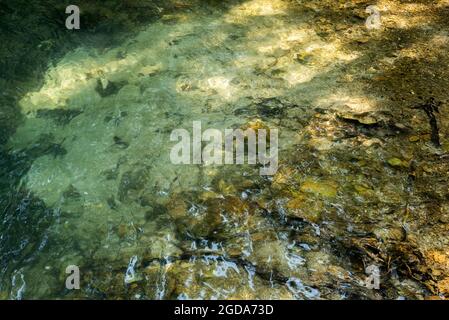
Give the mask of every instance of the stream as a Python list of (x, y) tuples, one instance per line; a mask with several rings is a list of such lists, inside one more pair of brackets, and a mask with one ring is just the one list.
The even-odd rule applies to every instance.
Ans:
[[(330, 12), (330, 1), (247, 0), (218, 5), (213, 2), (179, 1), (170, 12), (161, 9), (158, 18), (137, 27), (125, 38), (111, 45), (97, 47), (88, 42), (69, 49), (45, 67), (38, 85), (21, 84), (15, 109), (21, 117), (1, 148), (0, 223), (0, 299), (421, 299), (449, 294), (449, 261), (448, 120), (443, 119), (447, 92), (424, 93), (421, 103), (415, 97), (399, 100), (400, 95), (387, 88), (400, 87), (402, 92), (410, 92), (408, 85), (423, 86), (394, 73), (410, 56), (407, 50), (421, 51), (418, 41), (392, 55), (397, 40), (380, 40), (389, 32), (404, 32), (388, 29), (370, 31), (365, 29), (364, 3)], [(278, 131), (278, 164), (274, 175), (260, 175), (260, 164), (175, 164), (170, 157), (174, 142), (170, 134), (178, 128), (193, 135), (194, 122), (201, 122), (202, 130), (213, 129), (222, 133), (227, 129)], [(435, 54), (447, 52), (449, 35), (432, 25)], [(80, 273), (80, 290), (66, 288), (68, 266), (77, 266)], [(395, 13), (393, 1), (380, 1), (380, 7)], [(370, 286), (374, 269), (380, 286)], [(389, 27), (396, 18), (385, 15), (384, 23)], [(350, 11), (352, 18), (340, 20), (342, 12)], [(363, 12), (354, 18), (352, 11)]]

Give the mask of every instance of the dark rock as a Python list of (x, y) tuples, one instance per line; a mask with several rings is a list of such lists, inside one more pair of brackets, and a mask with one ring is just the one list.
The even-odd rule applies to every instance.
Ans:
[(118, 197), (120, 201), (123, 201), (130, 197), (134, 196), (138, 197), (139, 192), (144, 188), (147, 181), (147, 178), (144, 169), (137, 169), (139, 170), (125, 172), (122, 176), (121, 179), (118, 192)]
[(35, 115), (39, 118), (43, 118), (52, 119), (56, 124), (61, 125), (65, 125), (67, 124), (73, 119), (82, 113), (83, 113), (83, 111), (78, 109), (69, 110), (65, 109), (42, 109), (37, 111), (37, 115)]

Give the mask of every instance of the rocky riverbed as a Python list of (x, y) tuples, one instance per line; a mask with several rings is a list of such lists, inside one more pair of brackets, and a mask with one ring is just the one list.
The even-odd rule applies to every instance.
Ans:
[[(326, 1), (248, 0), (217, 4), (213, 1), (180, 1), (159, 9), (154, 21), (134, 26), (132, 35), (108, 46), (79, 45), (52, 62), (42, 75), (41, 84), (16, 94), (20, 119), (2, 149), (2, 197), (0, 298), (201, 299), (443, 299), (449, 295), (449, 193), (448, 184), (449, 150), (448, 89), (449, 1), (378, 1), (382, 22), (380, 29), (370, 30), (365, 27), (367, 1)], [(279, 167), (275, 176), (260, 176), (256, 165), (174, 165), (170, 160), (170, 131), (181, 128), (191, 130), (193, 121), (201, 121), (204, 128), (278, 129), (279, 133)], [(81, 290), (65, 289), (67, 265), (78, 265), (81, 272)], [(380, 289), (366, 288), (367, 266), (374, 266), (380, 269)], [(150, 1), (128, 1), (137, 7)]]

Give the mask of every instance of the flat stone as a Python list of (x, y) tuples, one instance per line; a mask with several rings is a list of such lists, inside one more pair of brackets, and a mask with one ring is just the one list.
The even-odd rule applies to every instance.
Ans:
[(315, 181), (310, 179), (303, 182), (300, 188), (300, 190), (304, 192), (316, 194), (323, 197), (332, 198), (336, 197), (337, 194), (337, 190), (336, 183), (332, 181)]

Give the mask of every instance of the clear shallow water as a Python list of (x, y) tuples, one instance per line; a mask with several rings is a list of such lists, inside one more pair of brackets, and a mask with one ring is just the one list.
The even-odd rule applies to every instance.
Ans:
[[(4, 298), (243, 299), (322, 299), (419, 297), (424, 291), (418, 282), (392, 274), (384, 278), (387, 283), (383, 292), (366, 289), (364, 267), (368, 264), (385, 264), (373, 239), (400, 241), (403, 237), (404, 220), (402, 208), (410, 186), (407, 171), (397, 170), (403, 165), (387, 162), (394, 155), (401, 154), (402, 144), (379, 148), (383, 142), (367, 134), (360, 143), (345, 137), (354, 128), (341, 119), (354, 120), (350, 115), (377, 111), (381, 98), (367, 94), (361, 85), (342, 81), (348, 72), (347, 67), (361, 55), (356, 51), (346, 49), (339, 40), (323, 38), (312, 29), (306, 15), (299, 15), (288, 2), (252, 0), (221, 11), (206, 8), (164, 16), (124, 42), (104, 51), (86, 46), (69, 52), (46, 71), (43, 86), (24, 95), (19, 104), (24, 119), (7, 143), (11, 162), (17, 162), (26, 149), (34, 157), (19, 185), (26, 193), (11, 214), (4, 216), (0, 292)], [(279, 171), (272, 177), (261, 177), (257, 167), (246, 165), (205, 166), (201, 165), (175, 165), (170, 162), (171, 130), (183, 128), (191, 131), (193, 121), (201, 121), (203, 128), (277, 128), (280, 134)], [(67, 265), (78, 265), (81, 272), (81, 290), (71, 291), (64, 288)], [(376, 114), (374, 120), (361, 117), (359, 125), (380, 124), (382, 115)]]

